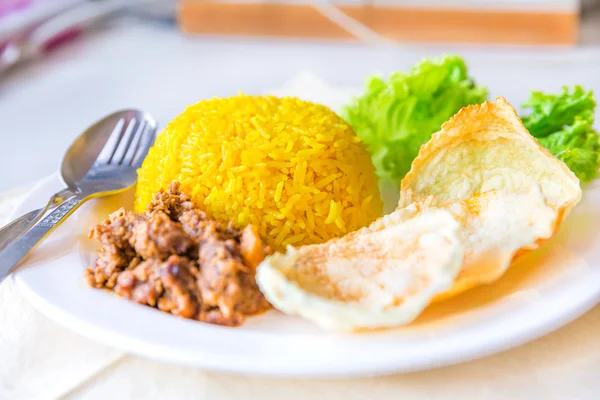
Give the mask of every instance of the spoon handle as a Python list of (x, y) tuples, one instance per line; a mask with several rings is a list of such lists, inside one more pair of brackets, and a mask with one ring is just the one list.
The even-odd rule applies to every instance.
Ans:
[(10, 274), (30, 252), (34, 249), (59, 225), (82, 204), (87, 199), (79, 194), (63, 202), (63, 203), (53, 210), (27, 232), (0, 251), (0, 282)]
[(4, 250), (7, 246), (20, 237), (33, 227), (43, 216), (47, 210), (55, 206), (59, 205), (65, 200), (74, 196), (74, 192), (67, 188), (58, 192), (51, 197), (45, 207), (28, 212), (0, 229), (0, 251)]

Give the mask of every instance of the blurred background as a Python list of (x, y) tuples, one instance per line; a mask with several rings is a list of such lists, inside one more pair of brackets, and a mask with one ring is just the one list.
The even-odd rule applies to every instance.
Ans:
[(82, 130), (105, 114), (124, 107), (139, 107), (152, 113), (163, 125), (193, 102), (216, 96), (229, 96), (241, 91), (257, 95), (280, 88), (304, 72), (334, 87), (360, 88), (368, 75), (406, 70), (422, 58), (456, 52), (466, 60), (471, 75), (489, 88), (491, 96), (502, 95), (515, 104), (522, 104), (532, 90), (556, 91), (564, 85), (582, 84), (586, 89), (600, 90), (600, 0), (248, 0), (0, 0), (0, 149), (0, 191), (30, 183), (54, 172), (65, 149)]

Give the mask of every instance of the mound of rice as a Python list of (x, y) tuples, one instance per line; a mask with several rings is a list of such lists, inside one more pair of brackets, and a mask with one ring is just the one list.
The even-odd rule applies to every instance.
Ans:
[(239, 96), (229, 98), (206, 100), (189, 107), (171, 122), (159, 136), (140, 169), (135, 202), (136, 211), (141, 212), (160, 188), (167, 188), (171, 181), (180, 181), (182, 190), (190, 194), (193, 201), (211, 217), (224, 222), (231, 220), (239, 226), (255, 223), (265, 241), (277, 249), (290, 245), (320, 243), (367, 225), (382, 214), (382, 206), (373, 165), (361, 139), (355, 135), (351, 127), (327, 107), (293, 98)]

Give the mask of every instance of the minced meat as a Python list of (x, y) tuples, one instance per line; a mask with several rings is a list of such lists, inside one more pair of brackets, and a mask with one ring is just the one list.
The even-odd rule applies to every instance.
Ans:
[(91, 228), (89, 238), (98, 239), (101, 245), (94, 265), (86, 270), (86, 279), (92, 287), (110, 289), (119, 296), (183, 317), (221, 325), (240, 326), (246, 317), (267, 311), (270, 305), (259, 290), (254, 277), (257, 266), (271, 250), (264, 244), (253, 225), (239, 230), (231, 224), (222, 224), (210, 219), (192, 204), (188, 196), (180, 191), (178, 183), (172, 183), (168, 191), (160, 190), (144, 214), (137, 214), (121, 209), (113, 213), (102, 223)]

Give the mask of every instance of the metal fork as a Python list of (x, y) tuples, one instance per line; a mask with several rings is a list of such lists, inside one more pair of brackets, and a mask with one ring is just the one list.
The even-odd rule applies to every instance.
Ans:
[[(156, 129), (156, 123), (150, 115), (136, 110), (128, 110), (109, 116), (95, 124), (77, 139), (66, 154), (61, 167), (61, 174), (72, 196), (53, 209), (28, 231), (6, 245), (0, 252), (0, 282), (36, 247), (59, 225), (80, 206), (89, 199), (119, 193), (131, 188), (137, 180), (137, 171), (146, 155), (154, 140)], [(105, 120), (111, 122), (114, 128), (107, 133)]]

